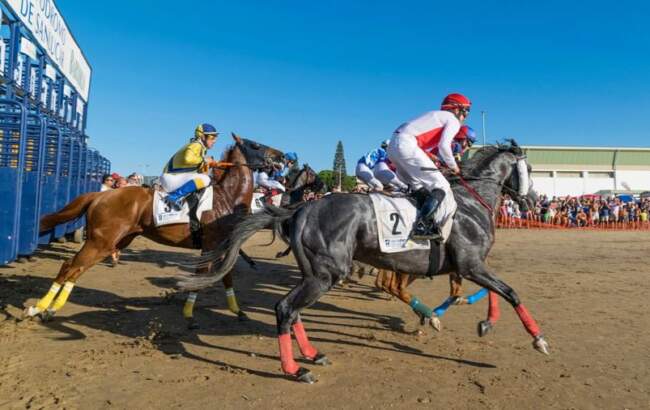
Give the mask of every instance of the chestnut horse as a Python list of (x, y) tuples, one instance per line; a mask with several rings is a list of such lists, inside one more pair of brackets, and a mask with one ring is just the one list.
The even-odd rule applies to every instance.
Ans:
[[(88, 269), (112, 253), (128, 246), (135, 237), (142, 235), (161, 244), (189, 249), (197, 249), (189, 224), (174, 224), (155, 227), (153, 209), (154, 190), (148, 188), (136, 187), (126, 187), (109, 191), (89, 193), (79, 196), (58, 212), (44, 216), (40, 224), (40, 233), (50, 231), (57, 225), (86, 215), (87, 239), (79, 252), (63, 264), (48, 293), (33, 306), (26, 308), (23, 316), (49, 318), (62, 308), (79, 277)], [(224, 153), (223, 160), (213, 172), (211, 184), (214, 190), (212, 210), (203, 212), (201, 219), (202, 235), (202, 250), (213, 249), (227, 236), (238, 217), (249, 212), (254, 184), (252, 173), (253, 169), (283, 164), (284, 156), (281, 151), (232, 135), (236, 143)], [(228, 306), (235, 314), (243, 315), (237, 305), (232, 286), (231, 274), (225, 276), (223, 282), (228, 298)]]

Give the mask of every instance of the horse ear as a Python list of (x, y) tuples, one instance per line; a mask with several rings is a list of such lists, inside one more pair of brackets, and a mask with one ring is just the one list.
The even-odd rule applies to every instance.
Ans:
[(242, 140), (241, 139), (238, 135), (233, 132), (231, 132), (232, 137), (234, 141), (235, 141), (237, 145), (241, 145), (242, 144)]

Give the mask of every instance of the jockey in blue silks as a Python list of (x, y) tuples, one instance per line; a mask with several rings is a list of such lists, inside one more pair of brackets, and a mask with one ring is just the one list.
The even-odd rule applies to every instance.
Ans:
[(403, 190), (407, 190), (408, 186), (398, 179), (394, 171), (390, 168), (390, 164), (385, 150), (388, 145), (389, 140), (383, 141), (380, 147), (368, 153), (358, 160), (356, 171), (356, 176), (370, 187), (371, 190), (380, 191), (384, 190), (384, 185), (387, 185), (394, 189)]

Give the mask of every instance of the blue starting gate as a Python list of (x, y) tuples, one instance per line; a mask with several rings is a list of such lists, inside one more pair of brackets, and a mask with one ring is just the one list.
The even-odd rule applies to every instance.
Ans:
[[(61, 63), (53, 60), (54, 56), (41, 46), (24, 16), (20, 16), (6, 0), (0, 0), (0, 266), (9, 263), (21, 255), (30, 255), (39, 244), (44, 244), (83, 227), (83, 218), (69, 222), (41, 235), (39, 231), (39, 222), (43, 215), (57, 211), (79, 195), (100, 189), (102, 175), (110, 172), (110, 162), (96, 151), (88, 147), (85, 129), (87, 118), (87, 88), (80, 87), (78, 78), (72, 83)], [(69, 38), (68, 45), (75, 42)]]

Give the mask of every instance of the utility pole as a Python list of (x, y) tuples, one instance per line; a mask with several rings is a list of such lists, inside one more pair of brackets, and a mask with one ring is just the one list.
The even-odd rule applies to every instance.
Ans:
[(482, 123), (483, 144), (485, 147), (487, 138), (486, 137), (486, 121), (485, 119), (486, 115), (486, 111), (481, 111)]

